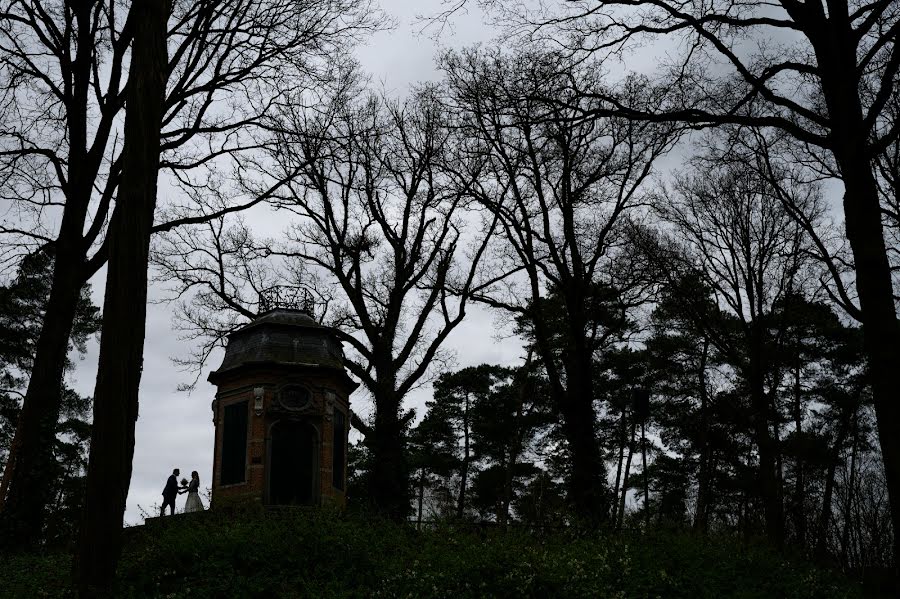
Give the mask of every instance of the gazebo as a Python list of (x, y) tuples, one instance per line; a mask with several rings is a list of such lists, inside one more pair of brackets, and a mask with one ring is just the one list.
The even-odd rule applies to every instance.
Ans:
[(230, 334), (222, 364), (207, 379), (218, 388), (212, 407), (215, 432), (211, 508), (227, 503), (249, 501), (269, 506), (288, 505), (318, 506), (328, 504), (344, 506), (347, 477), (347, 451), (349, 420), (349, 395), (357, 386), (345, 372), (342, 346), (333, 329), (320, 324), (303, 309), (276, 308), (261, 314), (248, 324)]

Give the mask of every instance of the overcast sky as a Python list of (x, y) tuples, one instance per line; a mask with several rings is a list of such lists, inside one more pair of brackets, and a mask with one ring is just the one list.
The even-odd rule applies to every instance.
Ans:
[[(191, 394), (177, 391), (178, 384), (192, 382), (194, 374), (179, 371), (170, 359), (190, 354), (191, 343), (180, 338), (171, 321), (172, 306), (157, 302), (149, 306), (133, 474), (125, 518), (128, 524), (141, 523), (142, 508), (148, 510), (162, 500), (160, 494), (171, 468), (178, 467), (185, 476), (196, 469), (200, 474), (202, 488), (210, 486), (213, 450), (213, 427), (210, 405), (216, 389), (205, 380), (208, 372), (220, 365), (222, 354), (214, 355), (201, 375), (199, 383)], [(374, 86), (391, 96), (403, 97), (415, 83), (438, 79), (434, 61), (441, 48), (458, 48), (478, 43), (490, 43), (495, 33), (486, 23), (487, 19), (473, 6), (466, 12), (458, 13), (436, 41), (430, 34), (421, 35), (422, 23), (417, 16), (439, 13), (444, 0), (381, 0), (382, 7), (395, 20), (396, 26), (372, 37), (357, 53), (361, 66), (371, 75)], [(466, 319), (450, 336), (445, 347), (455, 353), (457, 367), (488, 363), (507, 365), (522, 363), (523, 351), (519, 340), (505, 336), (497, 330), (495, 316), (482, 308), (469, 306)], [(83, 395), (92, 395), (96, 375), (97, 339), (70, 375), (70, 384)], [(655, 44), (640, 49), (627, 57), (627, 71), (655, 70), (667, 53), (666, 45)], [(247, 213), (246, 225), (269, 234), (276, 233), (282, 220), (263, 209)], [(361, 390), (350, 398), (353, 409), (363, 415), (370, 415), (372, 407)], [(421, 388), (408, 397), (408, 407), (421, 407), (431, 395), (431, 388)], [(656, 166), (664, 172), (678, 165), (685, 154), (673, 152)], [(92, 283), (95, 304), (102, 305), (103, 272)], [(150, 289), (151, 300), (160, 300), (165, 292), (159, 284)], [(831, 198), (839, 198), (838, 190), (831, 190)], [(178, 508), (183, 507), (183, 497), (179, 497)], [(163, 181), (160, 193), (168, 192)]]
[[(200, 475), (202, 487), (210, 486), (213, 454), (213, 428), (210, 404), (216, 389), (205, 380), (208, 372), (220, 365), (222, 354), (214, 355), (192, 394), (176, 391), (179, 383), (191, 382), (192, 376), (179, 370), (171, 361), (172, 357), (188, 355), (192, 346), (173, 329), (170, 305), (151, 303), (148, 310), (143, 374), (140, 393), (140, 411), (137, 426), (133, 473), (125, 517), (126, 524), (142, 523), (142, 512), (161, 502), (161, 491), (172, 468), (179, 467), (185, 476), (195, 469)], [(457, 47), (490, 41), (493, 33), (477, 10), (456, 16), (451, 29), (445, 29), (439, 41), (417, 33), (422, 29), (416, 15), (436, 13), (441, 0), (382, 0), (381, 5), (396, 21), (396, 28), (376, 35), (357, 52), (362, 66), (372, 75), (373, 83), (391, 95), (402, 96), (417, 82), (437, 79), (433, 60), (441, 47)], [(483, 309), (475, 307), (469, 310), (466, 319), (448, 339), (447, 347), (455, 352), (458, 368), (483, 363), (512, 364), (522, 361), (521, 345), (516, 339), (502, 338), (496, 334), (494, 316)], [(69, 375), (71, 385), (83, 395), (92, 395), (95, 380), (98, 343), (96, 339), (90, 343), (88, 352)], [(351, 397), (352, 408), (362, 414), (370, 414), (371, 406), (361, 391)], [(431, 395), (431, 388), (421, 388), (409, 398), (408, 406), (421, 406)], [(104, 278), (102, 272), (92, 281), (94, 302), (102, 306)], [(150, 290), (151, 300), (163, 297), (163, 290), (157, 287)], [(255, 219), (263, 216), (250, 214), (246, 223), (253, 227)], [(179, 496), (177, 508), (183, 507), (184, 496)]]

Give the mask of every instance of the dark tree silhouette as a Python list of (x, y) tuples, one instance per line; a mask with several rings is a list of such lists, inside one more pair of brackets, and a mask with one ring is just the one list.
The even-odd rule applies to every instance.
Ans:
[(122, 178), (107, 237), (109, 250), (97, 377), (95, 388), (92, 430), (86, 493), (75, 561), (75, 574), (81, 598), (110, 596), (120, 550), (125, 506), (131, 480), (135, 425), (138, 415), (138, 396), (142, 368), (146, 318), (149, 247), (156, 203), (161, 141), (161, 129), (168, 75), (166, 32), (169, 11), (168, 0), (134, 0), (131, 11), (135, 20), (121, 160)]
[(489, 501), (484, 497), (479, 498), (482, 505), (490, 505), (500, 525), (506, 526), (511, 519), (511, 507), (518, 504), (523, 484), (544, 474), (536, 462), (546, 442), (547, 433), (559, 419), (550, 400), (546, 383), (535, 370), (530, 353), (523, 365), (507, 371), (507, 379), (493, 388), (491, 393), (474, 406), (472, 438), (475, 458), (492, 483), (489, 487)]
[(465, 512), (470, 470), (473, 458), (472, 445), (472, 409), (474, 404), (485, 400), (498, 380), (509, 374), (500, 369), (483, 365), (443, 374), (434, 382), (435, 395), (429, 413), (448, 423), (462, 444), (462, 451), (459, 461), (459, 487), (456, 503), (456, 518), (462, 518)]
[(429, 514), (441, 515), (455, 508), (452, 488), (449, 481), (460, 466), (457, 432), (450, 421), (435, 402), (428, 402), (426, 406), (427, 411), (422, 419), (410, 432), (408, 442), (410, 467), (413, 474), (413, 486), (415, 490), (416, 514), (417, 528), (422, 529), (425, 512), (426, 488), (429, 492)]
[[(716, 443), (716, 428), (723, 424), (714, 420), (713, 396), (716, 368), (722, 363), (719, 353), (710, 341), (710, 335), (695, 324), (695, 315), (699, 313), (709, 318), (716, 313), (711, 291), (696, 277), (688, 277), (683, 280), (674, 282), (664, 289), (650, 319), (651, 336), (646, 340), (646, 356), (650, 369), (656, 373), (650, 385), (665, 399), (657, 417), (661, 428), (675, 429), (676, 446), (684, 458), (683, 462), (693, 462), (697, 484), (693, 521), (694, 530), (704, 533), (708, 531), (710, 517), (715, 511), (715, 495), (714, 482), (716, 467), (715, 451), (721, 451), (721, 443)], [(686, 297), (691, 298), (689, 303), (682, 301)]]
[[(663, 263), (662, 271), (672, 273), (697, 273), (703, 286), (711, 291), (715, 303), (711, 306), (705, 303), (702, 296), (695, 296), (696, 326), (708, 336), (709, 340), (742, 375), (750, 395), (755, 441), (759, 455), (759, 486), (765, 507), (766, 531), (771, 540), (779, 545), (783, 542), (784, 524), (778, 467), (780, 460), (778, 453), (779, 440), (773, 433), (774, 415), (771, 408), (778, 377), (773, 375), (782, 367), (773, 355), (781, 341), (781, 322), (771, 317), (775, 304), (802, 287), (809, 241), (802, 228), (782, 205), (771, 197), (775, 194), (764, 178), (745, 168), (735, 165), (682, 177), (675, 184), (676, 191), (660, 201), (657, 209), (663, 219), (674, 227), (673, 235), (680, 239), (687, 263), (679, 268), (676, 262)], [(823, 212), (811, 195), (802, 213), (814, 216)], [(738, 320), (737, 331), (716, 315), (720, 309)], [(668, 254), (678, 261), (676, 251)], [(726, 325), (725, 329), (717, 327), (718, 322)]]
[[(52, 276), (52, 257), (48, 251), (38, 251), (25, 257), (20, 264), (15, 277), (0, 289), (0, 465), (5, 465), (9, 455), (32, 365), (35, 347), (40, 334)], [(54, 468), (45, 474), (50, 480), (51, 490), (45, 527), (38, 536), (46, 544), (52, 546), (69, 544), (73, 541), (83, 497), (83, 486), (90, 432), (89, 415), (91, 404), (90, 398), (81, 396), (63, 383), (60, 410), (53, 447)], [(90, 285), (85, 285), (79, 297), (68, 353), (84, 354), (88, 338), (99, 330), (98, 309), (90, 302)], [(73, 365), (67, 361), (67, 371)]]
[[(843, 208), (847, 239), (850, 245), (881, 446), (889, 490), (894, 528), (900, 530), (900, 402), (897, 397), (896, 365), (900, 360), (900, 333), (876, 162), (900, 137), (900, 122), (890, 116), (900, 91), (900, 10), (893, 0), (839, 2), (782, 0), (772, 3), (745, 3), (729, 0), (690, 4), (667, 0), (588, 0), (530, 5), (489, 0), (480, 3), (498, 10), (513, 31), (533, 40), (561, 41), (575, 52), (620, 57), (649, 43), (661, 43), (674, 52), (659, 52), (655, 83), (667, 92), (665, 100), (652, 109), (635, 104), (633, 98), (618, 92), (596, 94), (603, 107), (586, 111), (584, 115), (619, 114), (640, 121), (677, 121), (700, 127), (733, 124), (781, 130), (798, 147), (818, 155), (818, 163), (829, 176), (838, 177), (844, 185)], [(893, 551), (900, 569), (900, 543)]]
[[(246, 318), (254, 316), (256, 298), (247, 296), (272, 282), (318, 288), (320, 295), (330, 298), (324, 320), (335, 328), (350, 351), (346, 365), (371, 394), (376, 408), (366, 447), (372, 452), (369, 496), (379, 510), (396, 519), (405, 518), (410, 508), (402, 403), (409, 391), (431, 378), (442, 361), (441, 345), (465, 315), (471, 284), (488, 238), (474, 240), (468, 253), (460, 215), (469, 190), (448, 174), (449, 165), (457, 162), (446, 118), (432, 91), (426, 89), (401, 106), (361, 92), (351, 73), (348, 85), (339, 87), (332, 98), (311, 110), (298, 97), (272, 122), (278, 138), (269, 155), (259, 163), (256, 193), (266, 194), (281, 214), (295, 218), (286, 242), (266, 243), (257, 252), (247, 231), (218, 236), (196, 237), (187, 231), (160, 248), (157, 260), (166, 276), (180, 282), (179, 294), (193, 287), (203, 291), (196, 299), (223, 312), (185, 309), (186, 325), (198, 332), (213, 331), (213, 344), (235, 323), (235, 312)], [(281, 260), (283, 273), (257, 266), (266, 258)]]
[[(85, 282), (104, 264), (110, 253), (105, 231), (122, 176), (121, 116), (131, 79), (125, 64), (137, 23), (118, 3), (95, 0), (63, 4), (51, 10), (30, 0), (9, 0), (0, 11), (0, 52), (4, 83), (0, 110), (4, 122), (0, 137), (0, 165), (4, 184), (2, 194), (18, 211), (21, 223), (0, 225), (0, 233), (23, 248), (51, 245), (56, 256), (47, 308), (13, 449), (2, 480), (1, 540), (13, 547), (25, 547), (36, 542), (49, 492), (46, 473), (53, 458), (49, 454), (60, 405), (60, 385), (78, 295)], [(243, 151), (259, 146), (250, 134), (290, 80), (321, 78), (320, 59), (333, 53), (350, 40), (377, 25), (380, 17), (364, 0), (336, 0), (299, 4), (282, 0), (194, 1), (173, 3), (167, 26), (168, 77), (161, 131), (161, 165), (186, 191), (187, 201), (173, 202), (152, 229), (158, 232), (246, 207), (236, 204), (198, 206), (193, 200), (211, 190), (216, 177), (204, 177), (204, 171), (224, 168)]]
[[(656, 159), (672, 145), (677, 137), (672, 127), (613, 118), (581, 119), (580, 115), (592, 111), (592, 96), (602, 88), (597, 65), (572, 63), (561, 55), (544, 52), (521, 52), (508, 57), (500, 53), (472, 51), (445, 55), (442, 63), (453, 108), (460, 113), (461, 134), (467, 137), (471, 152), (483, 155), (483, 174), (471, 192), (482, 206), (501, 220), (500, 233), (491, 245), (490, 266), (476, 284), (477, 300), (526, 320), (549, 381), (551, 393), (562, 417), (572, 462), (568, 497), (584, 517), (598, 519), (606, 514), (605, 470), (595, 430), (594, 388), (591, 372), (592, 354), (603, 341), (604, 331), (591, 326), (587, 312), (600, 283), (617, 289), (621, 313), (641, 301), (644, 284), (636, 264), (618, 268), (625, 221), (645, 200), (643, 185)], [(560, 300), (563, 315), (551, 326), (542, 301), (550, 287)], [(632, 100), (654, 101), (645, 89), (631, 87)], [(571, 92), (570, 78), (583, 82), (584, 91)]]

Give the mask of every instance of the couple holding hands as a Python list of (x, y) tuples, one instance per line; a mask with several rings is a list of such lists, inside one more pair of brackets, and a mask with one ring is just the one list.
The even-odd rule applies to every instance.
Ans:
[(180, 470), (176, 468), (168, 479), (162, 494), (164, 500), (161, 508), (161, 512), (160, 516), (164, 516), (166, 507), (170, 506), (170, 512), (173, 516), (175, 512), (175, 499), (178, 494), (188, 493), (183, 513), (202, 511), (204, 508), (199, 496), (199, 476), (197, 471), (191, 472), (191, 480), (189, 484), (186, 479), (182, 479), (179, 484), (177, 480)]

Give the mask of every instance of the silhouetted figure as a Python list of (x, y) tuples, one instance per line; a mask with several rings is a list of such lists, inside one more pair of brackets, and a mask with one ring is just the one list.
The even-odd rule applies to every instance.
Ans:
[(197, 471), (192, 471), (192, 478), (186, 490), (188, 494), (184, 510), (185, 513), (203, 511), (204, 508), (199, 496), (199, 476)]
[(161, 508), (161, 512), (160, 516), (164, 516), (166, 506), (169, 506), (171, 515), (174, 515), (175, 511), (175, 499), (178, 494), (178, 484), (177, 477), (181, 471), (177, 468), (173, 470), (173, 474), (169, 476), (162, 494), (164, 500)]

